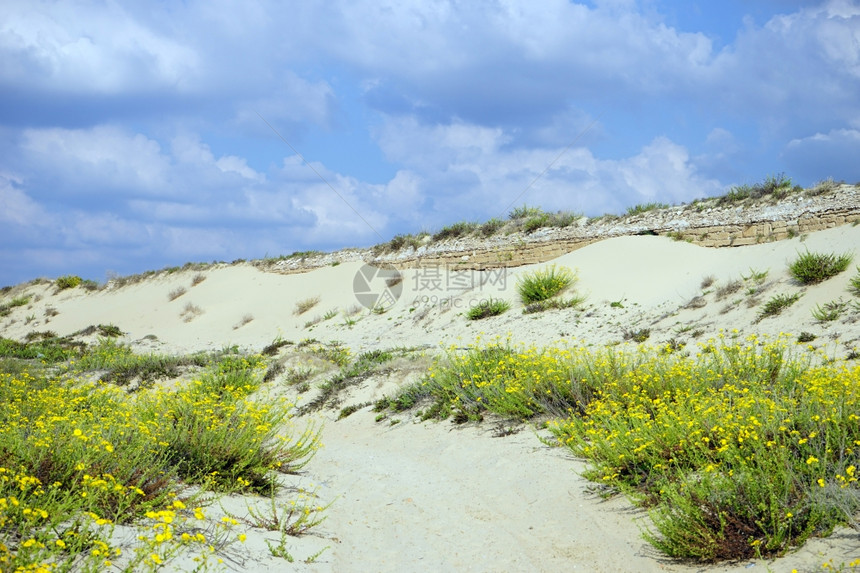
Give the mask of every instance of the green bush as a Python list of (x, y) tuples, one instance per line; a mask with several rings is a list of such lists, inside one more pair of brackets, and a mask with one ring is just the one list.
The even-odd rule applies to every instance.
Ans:
[(55, 283), (59, 290), (63, 290), (77, 287), (83, 283), (81, 277), (74, 275), (66, 275), (60, 277), (56, 279)]
[(851, 254), (846, 253), (838, 256), (833, 253), (813, 253), (808, 251), (799, 255), (797, 259), (789, 265), (789, 270), (792, 276), (802, 284), (806, 285), (819, 283), (834, 276), (847, 269), (853, 258)]
[(577, 278), (574, 272), (566, 267), (551, 265), (541, 270), (527, 273), (518, 279), (517, 287), (522, 303), (528, 304), (547, 300), (559, 294), (574, 284)]
[(467, 313), (467, 318), (470, 320), (476, 320), (499, 315), (510, 309), (510, 303), (501, 299), (491, 299), (483, 300), (478, 304), (470, 308)]

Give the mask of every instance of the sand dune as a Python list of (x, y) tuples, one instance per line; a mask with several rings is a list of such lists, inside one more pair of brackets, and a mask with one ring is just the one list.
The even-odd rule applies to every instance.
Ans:
[[(356, 261), (289, 276), (262, 271), (248, 264), (222, 265), (201, 272), (206, 279), (192, 286), (197, 270), (162, 274), (135, 284), (92, 292), (74, 289), (59, 292), (50, 284), (21, 285), (8, 295), (31, 294), (35, 301), (2, 319), (0, 336), (21, 339), (30, 331), (50, 330), (64, 336), (94, 324), (115, 324), (125, 332), (124, 340), (140, 349), (174, 353), (217, 349), (234, 344), (256, 352), (276, 339), (340, 341), (354, 352), (399, 346), (426, 347), (431, 355), (442, 345), (465, 346), (481, 338), (510, 337), (512, 341), (545, 346), (560, 340), (596, 345), (621, 341), (627, 329), (649, 329), (652, 344), (675, 339), (691, 344), (736, 329), (737, 335), (812, 332), (819, 338), (813, 343), (841, 356), (860, 348), (858, 312), (825, 324), (811, 317), (815, 305), (852, 296), (845, 290), (860, 258), (860, 227), (847, 225), (795, 239), (728, 249), (708, 249), (662, 237), (621, 237), (598, 242), (552, 261), (578, 271), (577, 291), (588, 296), (584, 308), (523, 315), (516, 294), (516, 278), (545, 264), (506, 270), (404, 269), (397, 302), (378, 315), (363, 307), (356, 315), (355, 278), (363, 264)], [(561, 450), (544, 446), (530, 427), (505, 438), (494, 438), (489, 426), (456, 427), (445, 423), (412, 423), (408, 417), (395, 426), (374, 423), (374, 414), (366, 408), (338, 422), (334, 410), (308, 416), (325, 421), (324, 447), (297, 480), (318, 485), (323, 501), (335, 501), (317, 535), (295, 540), (297, 558), (330, 547), (315, 564), (292, 566), (313, 571), (678, 571), (814, 570), (829, 558), (838, 563), (858, 556), (860, 545), (856, 532), (842, 530), (829, 539), (814, 539), (799, 550), (779, 560), (701, 567), (674, 562), (658, 555), (638, 535), (646, 515), (619, 498), (601, 501), (578, 474), (585, 466)], [(850, 271), (815, 286), (803, 287), (792, 282), (786, 264), (806, 250), (855, 254)], [(240, 571), (284, 570), (284, 562), (270, 556), (262, 539), (255, 539), (228, 566)], [(392, 375), (349, 390), (340, 406), (374, 401), (403, 381)], [(502, 316), (472, 322), (462, 316), (469, 306), (489, 297), (508, 299), (514, 308)], [(778, 293), (803, 293), (798, 302), (777, 317), (756, 320), (764, 301)], [(295, 314), (297, 303), (318, 296), (320, 301), (301, 315)], [(761, 286), (743, 279), (754, 270), (768, 273)], [(719, 289), (736, 280), (740, 289), (720, 299)], [(378, 279), (371, 286), (382, 293), (386, 283)], [(178, 288), (186, 291), (171, 301)]]

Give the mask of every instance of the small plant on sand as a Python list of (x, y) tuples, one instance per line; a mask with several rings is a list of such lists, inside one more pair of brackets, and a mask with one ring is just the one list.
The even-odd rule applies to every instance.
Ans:
[(523, 314), (530, 314), (544, 311), (552, 309), (557, 310), (570, 308), (579, 309), (585, 301), (586, 297), (582, 295), (576, 295), (567, 298), (561, 297), (556, 297), (541, 301), (531, 303), (526, 305), (523, 309)]
[(717, 288), (715, 294), (717, 300), (721, 300), (736, 292), (742, 288), (743, 284), (740, 280), (733, 280)]
[(104, 337), (111, 338), (118, 337), (124, 335), (120, 328), (112, 324), (101, 324), (96, 327), (99, 335)]
[(234, 330), (238, 329), (254, 320), (254, 319), (253, 315), (249, 314), (245, 314), (239, 322), (235, 325), (233, 327)]
[(837, 320), (841, 314), (847, 307), (847, 303), (840, 299), (835, 301), (830, 301), (821, 305), (817, 305), (812, 311), (812, 315), (818, 322), (825, 322)]
[(319, 296), (316, 296), (301, 300), (297, 302), (294, 311), (294, 315), (300, 315), (306, 312), (318, 304), (321, 300)]
[(745, 276), (742, 275), (742, 279), (745, 281), (750, 281), (756, 284), (760, 284), (764, 283), (769, 273), (768, 269), (761, 270), (750, 268), (749, 270), (749, 274)]
[(193, 276), (191, 283), (192, 287), (196, 286), (202, 282), (206, 279), (206, 275), (205, 275), (201, 273), (198, 273)]
[(491, 299), (483, 300), (478, 304), (473, 306), (467, 311), (467, 318), (470, 320), (477, 320), (493, 316), (500, 315), (510, 309), (510, 304), (508, 301), (501, 299)]
[(806, 343), (814, 341), (818, 337), (814, 334), (806, 331), (803, 331), (798, 335), (797, 340), (800, 343)]
[(780, 314), (784, 310), (796, 302), (801, 296), (798, 292), (792, 295), (782, 294), (774, 296), (765, 303), (757, 318), (757, 322), (768, 317), (772, 317)]
[(525, 274), (517, 280), (517, 290), (523, 303), (528, 304), (547, 300), (556, 296), (574, 284), (577, 278), (574, 272), (566, 267), (550, 265), (543, 269)]
[(632, 341), (638, 343), (643, 343), (649, 338), (651, 333), (650, 329), (644, 328), (639, 329), (628, 329), (624, 331), (623, 335), (624, 341)]
[(813, 253), (808, 251), (799, 255), (797, 259), (789, 265), (789, 270), (792, 276), (799, 282), (804, 285), (817, 284), (838, 274), (847, 269), (853, 257), (848, 252), (838, 256), (833, 253)]
[(82, 281), (81, 277), (74, 275), (66, 275), (60, 277), (56, 279), (55, 284), (59, 290), (63, 290), (77, 287), (81, 285)]
[(180, 315), (184, 322), (189, 322), (204, 312), (200, 307), (190, 302), (188, 302), (185, 306), (182, 313)]

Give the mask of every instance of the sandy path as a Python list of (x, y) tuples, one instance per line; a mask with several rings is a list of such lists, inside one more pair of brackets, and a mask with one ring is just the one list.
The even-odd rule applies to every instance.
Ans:
[(505, 438), (492, 438), (490, 428), (457, 428), (447, 423), (374, 425), (373, 414), (365, 410), (339, 422), (329, 422), (325, 431), (325, 446), (306, 469), (322, 487), (320, 494), (340, 496), (331, 507), (324, 529), (338, 539), (319, 565), (337, 571), (545, 571), (575, 570), (590, 571), (655, 571), (682, 570), (657, 561), (659, 557), (640, 538), (635, 515), (621, 498), (603, 502), (585, 491), (585, 482), (574, 473), (584, 467), (561, 449), (545, 447), (529, 429)]

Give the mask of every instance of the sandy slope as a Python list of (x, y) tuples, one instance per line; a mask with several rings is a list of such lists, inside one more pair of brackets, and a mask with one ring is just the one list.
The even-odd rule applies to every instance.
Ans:
[[(204, 271), (205, 280), (191, 287), (193, 272), (165, 274), (134, 285), (88, 293), (78, 289), (59, 292), (51, 285), (22, 285), (6, 298), (25, 292), (40, 298), (0, 321), (0, 336), (20, 338), (32, 330), (51, 330), (63, 335), (96, 324), (115, 324), (127, 333), (125, 340), (143, 348), (173, 353), (215, 349), (234, 344), (257, 351), (277, 338), (299, 341), (309, 337), (343, 342), (355, 353), (373, 348), (426, 347), (431, 355), (442, 345), (467, 346), (477, 338), (509, 337), (516, 342), (544, 345), (561, 341), (597, 345), (619, 341), (628, 329), (651, 329), (649, 342), (662, 343), (672, 339), (690, 344), (737, 329), (737, 335), (812, 332), (819, 337), (812, 343), (840, 356), (860, 347), (860, 312), (849, 312), (833, 323), (819, 324), (810, 315), (815, 305), (840, 298), (852, 299), (845, 288), (860, 260), (860, 227), (843, 226), (798, 239), (730, 249), (707, 249), (659, 237), (622, 237), (599, 242), (554, 261), (579, 271), (578, 291), (588, 295), (586, 308), (524, 315), (516, 298), (515, 278), (534, 269), (456, 273), (456, 269), (404, 270), (399, 300), (382, 315), (363, 310), (350, 326), (345, 315), (357, 304), (352, 287), (362, 263), (347, 263), (302, 274), (284, 275), (262, 272), (249, 265), (221, 266)], [(339, 422), (332, 410), (310, 417), (325, 419), (324, 446), (297, 482), (317, 484), (322, 502), (335, 501), (317, 535), (294, 541), (298, 560), (329, 546), (316, 564), (291, 566), (316, 571), (747, 571), (751, 563), (703, 568), (664, 560), (640, 539), (639, 528), (648, 523), (622, 499), (604, 501), (589, 492), (589, 484), (576, 474), (584, 466), (559, 449), (545, 447), (529, 428), (507, 438), (493, 438), (491, 425), (461, 428), (445, 423), (414, 423), (406, 416), (395, 426), (374, 423), (374, 414), (366, 408)], [(769, 564), (772, 571), (813, 570), (830, 558), (837, 564), (860, 555), (860, 539), (854, 531), (842, 531), (827, 540), (814, 540), (795, 553)], [(856, 260), (850, 271), (814, 287), (800, 287), (790, 280), (786, 264), (807, 248), (812, 251), (853, 252)], [(268, 556), (264, 533), (257, 532), (228, 565), (238, 570), (284, 570), (285, 562)], [(399, 373), (369, 380), (345, 394), (343, 406), (375, 400), (418, 372)], [(503, 316), (470, 323), (462, 314), (470, 305), (488, 297), (510, 299), (514, 308)], [(800, 300), (780, 316), (756, 322), (762, 303), (775, 294), (802, 292)], [(319, 296), (321, 302), (300, 317), (293, 314), (297, 301)], [(719, 301), (716, 290), (736, 279), (743, 288)], [(752, 269), (769, 272), (761, 287), (741, 278)], [(182, 313), (190, 303), (203, 311), (186, 322)], [(304, 324), (335, 309), (337, 316), (308, 327)], [(170, 302), (168, 294), (181, 286), (188, 292)], [(713, 286), (701, 287), (706, 276), (715, 278)], [(752, 563), (756, 570), (766, 570), (767, 563)], [(370, 283), (381, 292), (383, 282)], [(59, 313), (46, 317), (49, 307)], [(238, 511), (243, 500), (233, 500)]]

